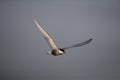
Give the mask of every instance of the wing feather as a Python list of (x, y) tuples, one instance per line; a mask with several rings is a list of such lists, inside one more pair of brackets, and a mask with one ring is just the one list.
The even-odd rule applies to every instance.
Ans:
[(51, 49), (58, 49), (58, 48), (52, 38), (52, 36), (51, 38), (49, 34), (48, 36), (48, 34), (40, 25), (37, 21), (37, 20), (34, 19), (34, 22), (41, 33), (43, 37), (44, 37)]
[(63, 49), (65, 50), (71, 48), (75, 47), (79, 47), (87, 44), (91, 42), (93, 40), (91, 39), (88, 40), (83, 42), (70, 46), (62, 48)]

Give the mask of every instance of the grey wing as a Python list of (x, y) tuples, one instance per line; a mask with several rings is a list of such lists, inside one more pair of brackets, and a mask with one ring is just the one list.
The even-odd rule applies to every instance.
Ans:
[(48, 33), (42, 28), (38, 22), (34, 19), (34, 22), (41, 33), (48, 43), (51, 49), (58, 49), (55, 43), (52, 38), (52, 36), (51, 38), (49, 34), (48, 36)]
[(65, 50), (71, 48), (75, 47), (79, 47), (87, 44), (91, 42), (93, 40), (91, 39), (88, 40), (83, 42), (70, 46), (62, 48), (63, 49)]

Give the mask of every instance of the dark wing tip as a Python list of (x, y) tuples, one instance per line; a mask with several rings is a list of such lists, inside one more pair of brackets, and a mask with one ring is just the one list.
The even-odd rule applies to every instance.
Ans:
[(89, 40), (84, 43), (89, 43), (94, 39), (90, 38)]
[(91, 39), (93, 38), (89, 39), (90, 43), (93, 39)]

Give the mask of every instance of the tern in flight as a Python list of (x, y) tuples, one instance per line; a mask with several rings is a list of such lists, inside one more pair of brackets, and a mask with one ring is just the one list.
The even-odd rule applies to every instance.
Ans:
[(88, 40), (74, 45), (62, 48), (58, 48), (55, 43), (51, 36), (43, 29), (37, 21), (37, 20), (34, 19), (34, 22), (37, 27), (41, 33), (43, 37), (44, 37), (51, 49), (52, 50), (48, 52), (48, 54), (52, 54), (52, 55), (56, 56), (60, 55), (65, 54), (65, 50), (68, 49), (75, 47), (79, 47), (87, 44), (91, 42), (93, 40), (91, 39)]

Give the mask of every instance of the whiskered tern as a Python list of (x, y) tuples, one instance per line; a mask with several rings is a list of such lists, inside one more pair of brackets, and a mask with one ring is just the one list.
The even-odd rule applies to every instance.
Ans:
[(52, 54), (52, 55), (56, 56), (60, 55), (65, 54), (65, 50), (68, 49), (75, 47), (79, 47), (87, 44), (91, 42), (92, 40), (92, 38), (88, 40), (74, 45), (62, 48), (58, 48), (56, 44), (52, 38), (41, 26), (37, 21), (37, 20), (34, 19), (34, 22), (37, 27), (41, 33), (43, 37), (44, 37), (51, 49), (52, 50), (48, 52), (48, 54)]

